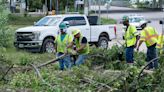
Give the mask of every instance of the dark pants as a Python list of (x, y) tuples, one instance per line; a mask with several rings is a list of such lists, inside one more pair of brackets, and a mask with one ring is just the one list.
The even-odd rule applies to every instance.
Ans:
[[(146, 61), (149, 62), (154, 59), (157, 58), (158, 54), (157, 56), (156, 44), (154, 45), (153, 45), (149, 47), (148, 46), (147, 55)], [(155, 62), (150, 63), (149, 65), (149, 69), (158, 68), (158, 60), (157, 59), (153, 61)]]
[(126, 62), (129, 63), (134, 63), (133, 56), (134, 50), (134, 46), (130, 46), (132, 47), (126, 47), (126, 53), (125, 51), (126, 55)]

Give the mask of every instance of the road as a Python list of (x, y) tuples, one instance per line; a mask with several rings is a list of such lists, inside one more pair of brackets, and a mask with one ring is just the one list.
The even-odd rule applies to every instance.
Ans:
[(133, 13), (127, 12), (123, 12), (125, 13), (111, 13), (105, 14), (101, 14), (101, 17), (107, 17), (107, 16), (114, 19), (119, 20), (123, 19), (122, 18), (122, 16), (127, 15), (132, 15), (136, 14), (144, 16), (146, 19), (151, 20), (158, 20), (164, 18), (164, 12), (136, 12), (138, 13), (131, 12)]

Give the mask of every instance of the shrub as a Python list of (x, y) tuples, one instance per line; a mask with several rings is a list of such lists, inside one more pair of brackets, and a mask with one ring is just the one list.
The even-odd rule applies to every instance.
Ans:
[(5, 6), (2, 2), (1, 0), (0, 2), (0, 47), (10, 47), (11, 45), (12, 34), (10, 33), (10, 29), (9, 29), (7, 21), (8, 21), (8, 16), (7, 18), (8, 12), (9, 11), (7, 11)]

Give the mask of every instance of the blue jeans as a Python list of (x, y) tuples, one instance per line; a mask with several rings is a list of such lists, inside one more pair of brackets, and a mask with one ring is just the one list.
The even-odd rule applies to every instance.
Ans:
[(80, 65), (85, 63), (84, 62), (87, 57), (87, 55), (86, 55), (82, 54), (84, 55), (79, 55), (75, 63), (76, 63), (77, 67), (78, 66)]
[(134, 63), (133, 57), (134, 51), (134, 46), (130, 46), (132, 47), (126, 47), (126, 52), (125, 50), (126, 55), (125, 53), (126, 57), (126, 62), (129, 63)]
[[(59, 60), (59, 64), (60, 70), (64, 70), (64, 69), (66, 65), (66, 68), (70, 69), (71, 67), (71, 60), (70, 55), (67, 56), (63, 58), (64, 59)], [(59, 53), (61, 52), (57, 53), (57, 57), (61, 56), (62, 54), (63, 56), (63, 53)]]
[[(154, 59), (155, 57), (156, 59), (158, 55), (157, 54), (156, 45), (155, 45), (148, 47), (147, 54), (146, 62), (147, 61), (148, 62)], [(150, 68), (148, 69), (157, 68), (158, 68), (158, 60), (157, 59), (153, 61), (155, 62), (150, 63), (148, 67)]]

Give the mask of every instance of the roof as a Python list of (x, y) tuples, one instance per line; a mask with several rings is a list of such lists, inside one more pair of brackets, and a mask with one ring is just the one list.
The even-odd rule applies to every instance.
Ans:
[(61, 14), (59, 15), (49, 15), (46, 17), (67, 17), (80, 16), (84, 16), (81, 14)]

